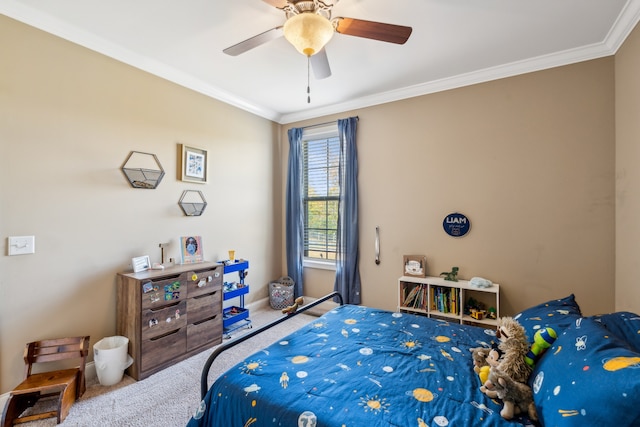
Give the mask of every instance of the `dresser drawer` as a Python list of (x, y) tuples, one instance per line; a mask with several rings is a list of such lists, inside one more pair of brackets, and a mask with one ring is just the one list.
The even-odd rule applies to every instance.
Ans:
[(182, 356), (186, 350), (186, 337), (187, 339), (186, 326), (175, 330), (170, 331), (163, 335), (148, 339), (143, 339), (141, 344), (141, 370), (144, 371), (151, 369), (166, 362)]
[(188, 323), (195, 323), (212, 316), (221, 312), (221, 306), (222, 294), (221, 289), (212, 293), (187, 299), (187, 311), (188, 315), (187, 319)]
[(186, 299), (187, 294), (186, 279), (186, 273), (172, 278), (160, 280), (144, 280), (139, 284), (142, 288), (141, 297), (142, 298), (141, 305), (141, 309), (153, 308), (163, 306), (169, 303)]
[(186, 326), (187, 320), (187, 301), (181, 301), (164, 307), (156, 309), (147, 309), (142, 312), (141, 323), (141, 337), (144, 340), (160, 336), (177, 329)]
[(213, 345), (220, 343), (222, 339), (222, 315), (218, 314), (212, 318), (196, 323), (190, 323), (187, 327), (187, 352), (207, 344)]
[(223, 274), (223, 265), (219, 265), (211, 269), (188, 273), (186, 279), (186, 284), (188, 291), (188, 296), (192, 297), (211, 293), (214, 290), (218, 290), (222, 288)]

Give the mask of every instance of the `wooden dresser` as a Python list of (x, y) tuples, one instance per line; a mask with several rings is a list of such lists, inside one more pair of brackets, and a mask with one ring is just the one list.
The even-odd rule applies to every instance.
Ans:
[(133, 359), (133, 363), (127, 370), (127, 374), (137, 380), (144, 379), (150, 375), (221, 342), (223, 329), (222, 302), (223, 265), (211, 261), (197, 264), (180, 265), (161, 270), (152, 270), (136, 273), (118, 273), (117, 278), (117, 317), (116, 334), (129, 338), (129, 353)]

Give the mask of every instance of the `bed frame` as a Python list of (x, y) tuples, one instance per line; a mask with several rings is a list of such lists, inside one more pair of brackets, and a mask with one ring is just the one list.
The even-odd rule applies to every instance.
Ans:
[(283, 322), (314, 307), (322, 303), (331, 299), (337, 298), (340, 306), (344, 304), (342, 296), (339, 292), (333, 292), (324, 296), (313, 302), (298, 308), (296, 311), (285, 315), (259, 328), (253, 330), (221, 345), (215, 349), (204, 364), (201, 375), (201, 399), (204, 399), (209, 388), (208, 379), (208, 375), (211, 367), (215, 359), (223, 352)]

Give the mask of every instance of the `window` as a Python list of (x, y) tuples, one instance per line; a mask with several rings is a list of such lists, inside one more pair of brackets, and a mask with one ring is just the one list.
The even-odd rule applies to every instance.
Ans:
[(339, 197), (340, 193), (340, 143), (336, 125), (319, 129), (306, 130), (303, 139), (303, 200), (304, 222), (304, 257), (306, 261), (329, 261), (333, 264), (336, 258)]

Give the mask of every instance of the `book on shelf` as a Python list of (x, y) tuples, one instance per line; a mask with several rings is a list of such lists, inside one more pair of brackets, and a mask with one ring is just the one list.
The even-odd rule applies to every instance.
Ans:
[[(428, 290), (427, 285), (421, 284), (412, 287), (410, 291), (406, 295), (402, 304), (405, 307), (420, 309), (426, 309), (427, 305), (427, 298)], [(405, 293), (407, 291), (405, 288)]]
[(460, 288), (438, 287), (433, 287), (433, 296), (431, 303), (432, 310), (447, 314), (453, 314), (457, 315), (460, 314)]

